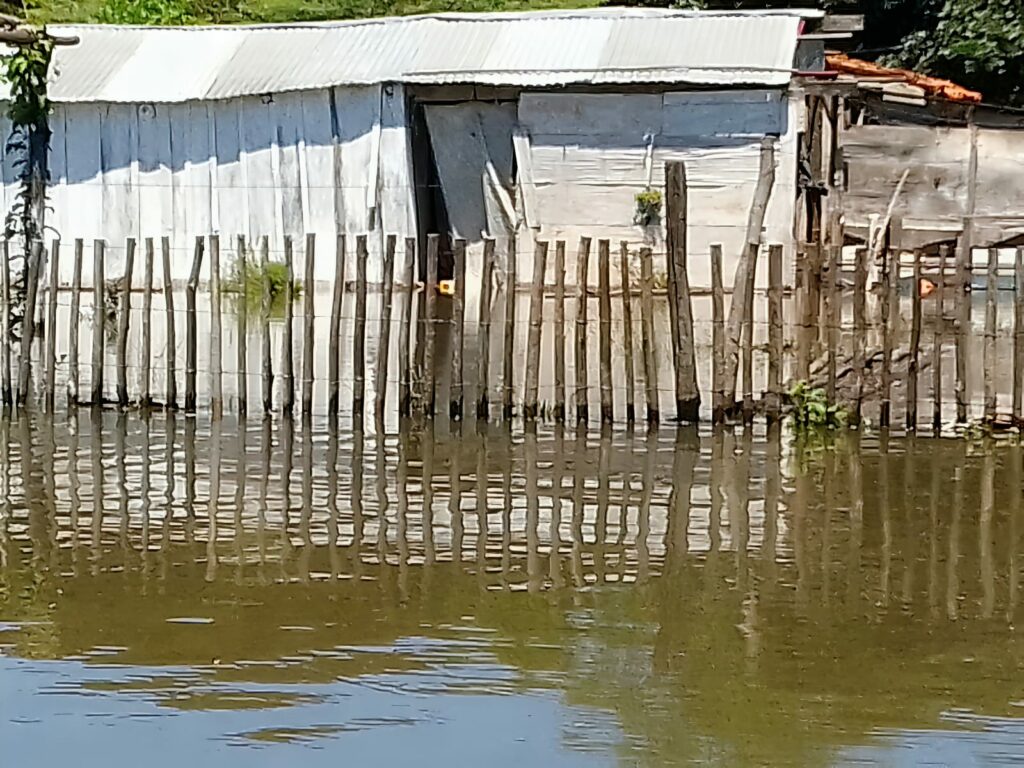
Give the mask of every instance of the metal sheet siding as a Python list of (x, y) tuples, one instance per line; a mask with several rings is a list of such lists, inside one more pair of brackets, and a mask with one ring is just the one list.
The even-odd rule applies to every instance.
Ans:
[(172, 28), (61, 26), (54, 30), (82, 38), (79, 46), (57, 49), (51, 73), (50, 97), (56, 102), (177, 102), (383, 82), (468, 83), (522, 86), (646, 82), (715, 85), (751, 84), (778, 85), (788, 83), (801, 20), (819, 14), (814, 11), (698, 12), (655, 9), (604, 9), (579, 11), (499, 14), (458, 14), (280, 26)]

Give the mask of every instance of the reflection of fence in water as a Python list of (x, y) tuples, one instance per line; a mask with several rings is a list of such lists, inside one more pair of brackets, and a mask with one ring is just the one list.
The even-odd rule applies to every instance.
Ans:
[(5, 568), (24, 566), (59, 579), (79, 573), (145, 567), (158, 576), (173, 573), (168, 568), (201, 566), (206, 577), (323, 580), (379, 577), (384, 571), (450, 567), (473, 574), (487, 588), (536, 590), (601, 583), (642, 583), (693, 567), (713, 567), (735, 588), (751, 592), (793, 588), (798, 605), (864, 603), (886, 611), (910, 600), (926, 604), (935, 616), (992, 615), (1003, 608), (1012, 616), (1019, 595), (1020, 453), (1016, 446), (969, 455), (963, 443), (907, 440), (853, 443), (816, 457), (801, 470), (798, 457), (779, 439), (685, 430), (644, 435), (527, 434), (510, 441), (506, 434), (465, 435), (461, 440), (431, 435), (370, 438), (300, 431), (266, 421), (255, 430), (227, 430), (229, 421), (197, 425), (192, 419), (144, 420), (109, 415), (67, 426), (43, 419), (0, 422), (3, 503), (0, 548)]

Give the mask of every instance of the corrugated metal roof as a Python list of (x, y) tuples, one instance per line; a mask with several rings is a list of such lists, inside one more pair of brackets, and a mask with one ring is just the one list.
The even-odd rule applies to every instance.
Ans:
[(85, 25), (53, 26), (55, 32), (80, 36), (79, 46), (57, 48), (51, 73), (50, 96), (56, 102), (175, 102), (381, 82), (456, 83), (532, 86), (652, 82), (706, 85), (784, 85), (789, 81), (801, 20), (822, 15), (814, 10), (723, 12), (606, 8), (576, 11), (485, 14), (450, 14), (293, 25), (165, 28)]

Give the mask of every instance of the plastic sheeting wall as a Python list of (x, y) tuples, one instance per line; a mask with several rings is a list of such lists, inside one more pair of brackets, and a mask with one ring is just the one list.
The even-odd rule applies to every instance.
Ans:
[[(58, 104), (52, 118), (50, 225), (60, 236), (70, 254), (71, 241), (79, 237), (86, 239), (85, 282), (91, 284), (91, 248), (94, 237), (108, 241), (107, 278), (122, 272), (125, 238), (136, 237), (141, 255), (144, 237), (171, 237), (173, 279), (186, 279), (191, 265), (194, 239), (196, 235), (221, 234), (224, 268), (233, 258), (237, 234), (253, 239), (268, 235), (272, 259), (280, 259), (286, 233), (296, 238), (295, 268), (301, 276), (305, 233), (317, 234), (316, 276), (320, 281), (333, 279), (337, 233), (368, 233), (371, 257), (368, 272), (370, 281), (380, 280), (384, 234), (397, 234), (401, 253), (405, 237), (416, 234), (404, 92), (399, 86), (371, 86), (276, 94), (272, 96), (180, 104)], [(64, 256), (61, 269), (62, 283), (71, 281), (71, 258)], [(141, 256), (134, 273), (141, 280)]]
[[(536, 237), (567, 240), (567, 281), (575, 282), (575, 250), (581, 234), (593, 237), (590, 282), (596, 282), (596, 239), (609, 238), (616, 253), (622, 240), (628, 241), (631, 252), (646, 244), (654, 249), (656, 270), (664, 272), (664, 226), (635, 226), (635, 195), (647, 188), (664, 189), (664, 163), (673, 160), (685, 160), (688, 179), (689, 262), (692, 286), (698, 289), (710, 287), (709, 245), (722, 243), (724, 280), (730, 287), (745, 235), (747, 218), (758, 176), (760, 141), (764, 135), (778, 135), (775, 182), (765, 222), (764, 242), (785, 244), (788, 264), (793, 256), (793, 217), (796, 195), (796, 147), (798, 104), (778, 90), (712, 92), (672, 92), (661, 94), (565, 94), (523, 93), (519, 107), (519, 122), (529, 136), (529, 170), (533, 185), (524, 188), (528, 222)], [(529, 238), (520, 238), (520, 276), (529, 275)], [(759, 261), (759, 281), (763, 286), (767, 259)], [(522, 180), (525, 162), (518, 163)]]

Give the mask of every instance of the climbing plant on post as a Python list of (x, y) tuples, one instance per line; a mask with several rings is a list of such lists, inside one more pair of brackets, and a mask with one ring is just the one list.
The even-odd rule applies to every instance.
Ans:
[(26, 401), (30, 374), (30, 349), (34, 330), (33, 313), (41, 267), (46, 208), (46, 189), (49, 178), (48, 156), (51, 133), (49, 124), (50, 104), (47, 91), (47, 75), (54, 46), (76, 44), (78, 39), (51, 36), (45, 31), (23, 24), (14, 17), (0, 16), (0, 41), (14, 47), (14, 53), (0, 60), (0, 73), (10, 88), (8, 115), (11, 122), (11, 132), (4, 147), (5, 154), (14, 158), (12, 164), (18, 171), (19, 187), (14, 205), (7, 213), (4, 224), (4, 235), (8, 243), (19, 243), (20, 247), (6, 249), (10, 259), (21, 259), (20, 269), (14, 269), (12, 264), (7, 265), (13, 278), (10, 288), (9, 305), (3, 309), (8, 313), (8, 338), (3, 340), (4, 345), (19, 341), (21, 350), (17, 392), (18, 403)]

